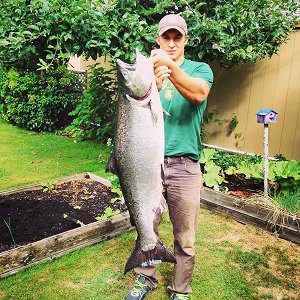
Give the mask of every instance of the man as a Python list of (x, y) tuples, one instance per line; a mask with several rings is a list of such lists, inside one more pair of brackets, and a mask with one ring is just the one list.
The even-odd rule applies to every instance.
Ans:
[[(162, 18), (159, 24), (156, 40), (159, 47), (151, 52), (154, 65), (154, 71), (162, 105), (165, 111), (165, 159), (163, 185), (163, 191), (168, 207), (170, 218), (173, 226), (174, 242), (174, 252), (177, 262), (174, 266), (173, 277), (168, 289), (173, 300), (182, 299), (189, 299), (189, 295), (192, 291), (190, 285), (195, 262), (195, 238), (200, 202), (201, 176), (200, 166), (198, 162), (200, 158), (201, 146), (200, 132), (204, 111), (206, 107), (206, 100), (213, 82), (213, 74), (208, 64), (191, 61), (184, 58), (184, 52), (185, 46), (188, 42), (187, 27), (185, 20), (179, 15), (171, 14)], [(134, 286), (125, 299), (130, 300), (143, 299), (150, 290), (156, 288), (158, 284), (156, 271), (154, 267), (139, 267), (134, 269), (138, 276)]]

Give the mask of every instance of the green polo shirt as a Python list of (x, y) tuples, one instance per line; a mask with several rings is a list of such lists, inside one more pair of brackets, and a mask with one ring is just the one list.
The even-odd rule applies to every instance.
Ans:
[[(165, 156), (174, 157), (187, 156), (194, 160), (199, 160), (202, 148), (202, 144), (200, 135), (203, 116), (207, 103), (207, 99), (199, 105), (192, 104), (183, 97), (176, 89), (169, 79), (164, 79), (163, 87), (160, 93), (160, 97), (163, 107), (166, 112), (164, 116), (165, 140)], [(204, 79), (211, 88), (213, 81), (213, 74), (211, 69), (208, 64), (185, 59), (180, 68), (191, 77)]]

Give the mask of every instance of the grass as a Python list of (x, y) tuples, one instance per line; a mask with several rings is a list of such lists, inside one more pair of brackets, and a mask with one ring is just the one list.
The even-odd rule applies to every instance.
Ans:
[(74, 141), (68, 137), (55, 135), (50, 133), (39, 133), (27, 131), (11, 125), (0, 119), (0, 190), (4, 190), (10, 188), (31, 183), (38, 183), (64, 176), (72, 175), (78, 173), (88, 171), (101, 176), (105, 177), (104, 168), (110, 151), (109, 147), (90, 142), (74, 143)]
[(280, 206), (285, 209), (289, 212), (294, 213), (300, 215), (300, 187), (298, 187), (298, 188), (292, 191), (286, 190), (288, 191), (281, 191), (278, 193), (273, 193), (272, 197), (276, 203)]
[[(232, 219), (201, 209), (199, 227), (196, 246), (197, 260), (192, 284), (193, 292), (193, 300), (203, 299), (208, 300), (242, 300), (279, 299), (300, 300), (300, 250), (299, 246), (277, 238), (266, 232), (251, 226), (238, 223)], [(96, 300), (111, 300), (122, 299), (135, 280), (133, 273), (123, 275), (124, 265), (134, 245), (135, 233), (129, 232), (107, 241), (71, 253), (53, 261), (34, 266), (0, 281), (0, 300), (7, 300)], [(74, 143), (70, 138), (52, 135), (27, 132), (0, 121), (1, 155), (0, 190), (33, 182), (39, 182), (84, 171), (92, 172), (104, 177), (104, 168), (109, 149), (93, 143)], [(162, 264), (158, 266), (160, 286), (145, 299), (150, 300), (163, 300), (168, 299), (166, 288), (171, 278), (172, 264)], [(166, 214), (160, 228), (160, 236), (167, 246), (172, 248), (172, 229), (169, 218)]]
[[(230, 219), (201, 209), (199, 229), (197, 236), (197, 258), (194, 278), (192, 284), (194, 300), (202, 299), (209, 300), (282, 299), (299, 300), (300, 280), (298, 275), (300, 271), (300, 250), (298, 246), (283, 240), (279, 240), (265, 232), (250, 226), (245, 226)], [(34, 266), (15, 275), (0, 281), (0, 299), (37, 300), (89, 300), (93, 299), (106, 300), (122, 299), (134, 281), (134, 274), (123, 275), (124, 265), (134, 245), (135, 232), (128, 232), (123, 234), (116, 238), (71, 253), (53, 261)], [(162, 264), (158, 266), (160, 286), (146, 298), (150, 300), (163, 300), (168, 299), (166, 287), (171, 277), (172, 269), (171, 264)], [(160, 227), (160, 237), (170, 248), (172, 244), (171, 225), (167, 215)]]

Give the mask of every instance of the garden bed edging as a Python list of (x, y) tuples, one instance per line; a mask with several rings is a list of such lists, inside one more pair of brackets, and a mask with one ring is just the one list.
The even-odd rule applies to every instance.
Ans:
[[(112, 238), (126, 231), (132, 230), (134, 227), (130, 224), (130, 220), (128, 212), (117, 215), (109, 219), (91, 223), (44, 239), (0, 253), (0, 279), (16, 273), (19, 271), (41, 262), (48, 261), (81, 248), (98, 243), (98, 242)], [(78, 179), (89, 178), (110, 187), (110, 181), (90, 173), (86, 172), (58, 179), (58, 183), (66, 182)], [(0, 194), (5, 195), (32, 190), (43, 189), (42, 184), (33, 184), (27, 186), (0, 192)]]

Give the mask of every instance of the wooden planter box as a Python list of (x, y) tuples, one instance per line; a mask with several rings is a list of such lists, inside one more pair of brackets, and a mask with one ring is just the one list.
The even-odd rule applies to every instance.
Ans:
[[(112, 238), (125, 231), (132, 230), (128, 213), (118, 215), (110, 219), (103, 221), (99, 221), (43, 239), (39, 241), (0, 253), (0, 278), (14, 274), (23, 269), (41, 262), (50, 260), (75, 250)], [(251, 224), (269, 231), (277, 236), (300, 244), (300, 217), (282, 213), (278, 214), (276, 220), (273, 219), (274, 212), (269, 208), (248, 203), (246, 203), (240, 199), (204, 187), (201, 193), (201, 207), (210, 210), (217, 211), (223, 214), (228, 215), (243, 223)], [(61, 178), (58, 182), (67, 182), (76, 179), (82, 179), (88, 177), (105, 185), (110, 186), (110, 182), (100, 177), (90, 173), (84, 173), (73, 176)], [(42, 185), (31, 185), (24, 187), (1, 192), (2, 195), (30, 190), (43, 189)]]
[(201, 193), (201, 207), (210, 210), (217, 211), (223, 214), (230, 216), (243, 223), (255, 225), (268, 231), (281, 238), (300, 244), (300, 217), (295, 215), (285, 213), (281, 211), (276, 213), (270, 208), (261, 205), (253, 204), (249, 201), (246, 201), (239, 198), (228, 195), (224, 193), (215, 191), (204, 187)]
[[(133, 229), (130, 223), (129, 214), (125, 213), (113, 217), (107, 220), (94, 222), (44, 239), (0, 253), (0, 278), (2, 278), (14, 274), (23, 269), (41, 262), (47, 261), (73, 251), (111, 238), (125, 231), (128, 231)], [(100, 177), (90, 173), (83, 173), (73, 176), (65, 177), (58, 180), (59, 183), (71, 181), (75, 179), (82, 179), (87, 177), (99, 182), (107, 186), (110, 186), (110, 182)], [(38, 185), (31, 185), (2, 192), (0, 194), (4, 195), (31, 190), (43, 189), (42, 185), (36, 184)]]

